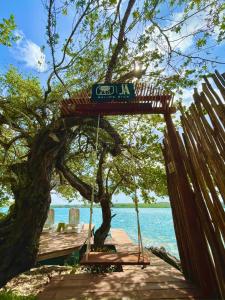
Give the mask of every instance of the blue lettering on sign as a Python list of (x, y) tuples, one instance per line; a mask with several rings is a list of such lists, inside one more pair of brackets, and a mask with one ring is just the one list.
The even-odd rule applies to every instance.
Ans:
[(102, 102), (121, 101), (121, 100), (128, 101), (132, 100), (135, 98), (135, 94), (134, 87), (133, 83), (120, 83), (116, 84), (94, 84), (92, 88), (92, 100), (95, 102)]

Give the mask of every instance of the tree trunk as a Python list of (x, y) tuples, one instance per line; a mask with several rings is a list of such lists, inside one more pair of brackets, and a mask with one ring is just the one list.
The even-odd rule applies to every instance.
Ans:
[(13, 195), (14, 193), (15, 203), (11, 210), (10, 214), (0, 221), (0, 287), (4, 286), (10, 279), (34, 266), (38, 250), (39, 239), (48, 211), (51, 200), (50, 195), (51, 186), (50, 185), (51, 177), (55, 159), (64, 142), (66, 136), (65, 132), (57, 136), (58, 141), (52, 139), (53, 130), (44, 129), (38, 133), (34, 141), (27, 161), (19, 164), (15, 164), (12, 168), (14, 174), (14, 178), (11, 184)]
[(105, 196), (100, 202), (102, 213), (102, 218), (103, 220), (101, 225), (96, 231), (94, 235), (94, 247), (97, 248), (102, 248), (104, 245), (105, 240), (110, 230), (111, 226), (111, 221), (112, 217), (111, 215), (110, 198), (109, 196)]
[[(4, 286), (10, 279), (34, 266), (38, 250), (39, 239), (46, 219), (51, 199), (50, 197), (52, 172), (57, 161), (60, 161), (61, 156), (64, 155), (64, 150), (70, 137), (69, 129), (77, 125), (87, 125), (97, 127), (97, 118), (87, 118), (71, 117), (63, 120), (59, 119), (53, 124), (46, 128), (41, 129), (36, 135), (33, 141), (27, 161), (13, 165), (12, 168), (13, 175), (11, 181), (11, 187), (14, 195), (15, 203), (10, 212), (5, 218), (0, 221), (0, 287)], [(102, 204), (103, 218), (103, 224), (99, 229), (97, 235), (97, 243), (103, 241), (103, 244), (110, 228), (111, 218), (110, 201), (103, 200)], [(121, 150), (120, 146), (122, 142), (120, 137), (107, 120), (101, 119), (100, 123), (100, 127), (108, 133), (112, 137), (115, 142), (111, 150), (112, 155), (117, 155)]]

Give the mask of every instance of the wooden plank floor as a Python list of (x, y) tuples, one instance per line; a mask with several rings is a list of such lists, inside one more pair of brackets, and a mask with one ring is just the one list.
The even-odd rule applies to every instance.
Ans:
[(115, 245), (133, 244), (134, 244), (127, 234), (123, 229), (117, 228), (113, 228), (110, 230), (112, 239), (113, 240)]
[(46, 232), (42, 233), (40, 240), (39, 247), (39, 249), (37, 261), (40, 261), (52, 258), (68, 255), (74, 251), (74, 250), (78, 249), (86, 242), (88, 234), (88, 224), (84, 224), (84, 226), (81, 232), (82, 233), (66, 233), (50, 232)]
[(88, 299), (92, 300), (99, 299), (99, 300), (120, 299), (128, 300), (133, 299), (147, 300), (154, 299), (202, 299), (200, 291), (184, 279), (181, 273), (174, 268), (165, 263), (151, 254), (152, 265), (143, 270), (139, 267), (129, 266), (125, 267), (123, 272), (100, 274), (80, 274), (60, 276), (54, 278), (42, 293), (38, 296), (38, 300), (73, 300)]
[(96, 265), (125, 265), (149, 265), (149, 259), (147, 255), (142, 256), (139, 252), (135, 252), (125, 251), (123, 252), (110, 253), (98, 252), (92, 252), (88, 254), (88, 257), (84, 256), (80, 262), (83, 265), (91, 265), (89, 264)]
[[(200, 291), (192, 284), (186, 281), (180, 272), (152, 254), (150, 255), (151, 265), (144, 269), (141, 269), (141, 266), (123, 266), (123, 272), (118, 272), (102, 274), (88, 274), (88, 273), (60, 276), (56, 277), (48, 284), (43, 292), (38, 295), (38, 300), (93, 300), (97, 299), (102, 300), (117, 299), (128, 300), (139, 299), (137, 300), (170, 299), (204, 299), (202, 296)], [(138, 248), (130, 241), (128, 242), (128, 235), (125, 239), (121, 238), (123, 234), (125, 238), (126, 233), (119, 231), (118, 239), (116, 236), (116, 229), (112, 234), (112, 239), (117, 242), (116, 247), (121, 247), (121, 249), (128, 249), (126, 246), (131, 249)], [(127, 245), (122, 245), (122, 241), (127, 242)]]

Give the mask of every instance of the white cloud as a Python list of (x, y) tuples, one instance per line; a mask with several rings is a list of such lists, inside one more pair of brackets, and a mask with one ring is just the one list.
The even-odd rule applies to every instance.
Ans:
[[(195, 36), (194, 35), (199, 32), (210, 32), (212, 39), (217, 40), (220, 30), (220, 24), (215, 26), (214, 21), (214, 16), (211, 12), (211, 7), (207, 7), (204, 11), (195, 12), (194, 10), (189, 12), (189, 15), (193, 14), (193, 16), (189, 18), (184, 22), (180, 24), (182, 29), (177, 33), (173, 31), (168, 32), (168, 37), (171, 42), (172, 47), (180, 50), (183, 52), (192, 47), (194, 43)], [(184, 12), (174, 13), (171, 23), (166, 26), (171, 27), (179, 23), (184, 19)], [(223, 16), (223, 12), (220, 12), (217, 16), (221, 21)], [(221, 4), (223, 2), (219, 1)]]
[[(169, 31), (169, 35), (168, 36), (172, 46), (174, 49), (178, 49), (182, 51), (185, 51), (193, 45), (194, 39), (194, 34), (202, 30), (206, 29), (208, 20), (207, 19), (207, 15), (206, 10), (202, 12), (198, 13), (185, 21), (185, 22), (181, 24), (181, 28), (180, 32), (176, 33), (175, 31)], [(173, 20), (169, 26), (173, 26), (179, 23), (184, 17), (183, 11), (178, 13), (174, 14)]]
[(12, 49), (14, 56), (16, 59), (25, 63), (27, 67), (34, 69), (39, 72), (43, 72), (47, 70), (46, 58), (40, 46), (39, 46), (30, 40), (26, 39), (25, 35), (24, 34), (21, 30), (17, 30), (14, 35), (18, 37), (18, 39), (16, 45), (14, 49)]
[[(160, 25), (168, 39), (170, 43), (172, 50), (180, 51), (184, 54), (186, 53), (190, 53), (190, 51), (196, 51), (195, 42), (201, 37), (204, 32), (209, 32), (211, 36), (212, 41), (217, 40), (219, 32), (219, 25), (215, 26), (214, 23), (214, 14), (212, 14), (209, 7), (202, 11), (190, 10), (189, 15), (190, 17), (185, 20), (186, 15), (184, 11), (174, 13), (171, 17), (170, 21)], [(156, 27), (151, 34), (151, 40), (148, 46), (148, 50), (151, 51), (158, 50), (160, 54), (167, 54), (170, 50), (167, 41), (165, 37), (160, 30)], [(172, 31), (169, 29), (175, 27), (176, 25), (181, 27), (179, 32)], [(218, 15), (219, 18), (222, 19), (222, 15)], [(149, 26), (145, 29), (148, 30)], [(203, 48), (198, 51), (203, 50), (204, 46)]]
[[(192, 47), (194, 42), (194, 34), (207, 26), (206, 12), (202, 12), (196, 15), (195, 15), (181, 24), (181, 28), (179, 32), (171, 31), (172, 30), (164, 31), (170, 42), (171, 48), (175, 50), (179, 50), (183, 53)], [(163, 36), (158, 28), (155, 28), (152, 34), (152, 40), (148, 46), (148, 50), (151, 51), (158, 49), (159, 53), (165, 54), (169, 51), (167, 42), (164, 36)], [(174, 26), (180, 22), (184, 19), (184, 12), (180, 12), (174, 14), (171, 21), (163, 28), (165, 30)]]

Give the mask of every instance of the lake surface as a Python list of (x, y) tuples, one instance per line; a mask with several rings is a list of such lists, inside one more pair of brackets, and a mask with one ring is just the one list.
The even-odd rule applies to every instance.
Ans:
[[(144, 246), (161, 246), (165, 247), (167, 251), (174, 255), (178, 257), (178, 253), (176, 240), (174, 230), (171, 209), (169, 208), (139, 208), (140, 219), (142, 236)], [(112, 220), (112, 228), (121, 228), (125, 230), (131, 239), (135, 242), (137, 242), (137, 227), (136, 214), (134, 208), (112, 208), (112, 214), (117, 214)], [(68, 223), (69, 208), (55, 208), (55, 223), (64, 222)], [(96, 229), (101, 223), (101, 208), (94, 208), (93, 213), (93, 223)], [(80, 208), (80, 222), (89, 223), (89, 208)]]

